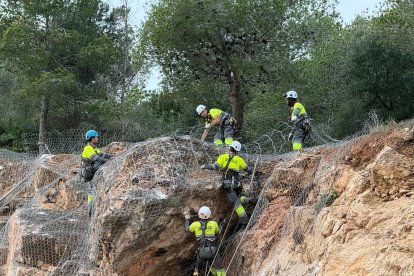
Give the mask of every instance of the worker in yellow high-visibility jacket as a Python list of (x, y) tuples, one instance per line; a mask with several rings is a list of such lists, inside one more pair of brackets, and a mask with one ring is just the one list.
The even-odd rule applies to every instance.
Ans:
[(85, 135), (85, 138), (88, 142), (84, 148), (82, 154), (82, 166), (81, 175), (88, 184), (87, 190), (88, 190), (87, 198), (88, 206), (88, 213), (91, 218), (94, 208), (94, 196), (96, 188), (94, 184), (90, 182), (93, 178), (97, 170), (111, 158), (114, 156), (107, 153), (102, 152), (97, 146), (99, 141), (99, 135), (97, 131), (93, 130), (88, 130)]
[[(241, 195), (240, 172), (243, 170), (250, 174), (253, 173), (253, 169), (249, 166), (246, 163), (242, 157), (238, 155), (242, 147), (241, 143), (237, 141), (233, 141), (229, 148), (229, 153), (227, 153), (220, 155), (215, 163), (211, 164), (207, 164), (202, 166), (203, 169), (216, 170), (216, 169), (221, 170), (223, 174), (222, 181), (222, 187), (227, 194), (228, 198), (234, 205), (234, 209), (239, 218), (239, 222), (242, 228), (248, 224), (249, 218), (242, 204), (248, 203), (255, 204), (257, 199), (248, 197)], [(258, 171), (254, 174), (258, 176)]]
[(298, 151), (302, 150), (304, 140), (309, 133), (311, 129), (310, 122), (308, 115), (303, 105), (297, 101), (298, 96), (295, 91), (288, 91), (285, 95), (288, 105), (291, 109), (290, 114), (290, 120), (293, 125), (292, 131), (289, 135), (288, 140), (292, 140), (292, 146), (294, 151)]
[(83, 162), (81, 175), (85, 180), (86, 182), (91, 181), (95, 173), (99, 168), (101, 166), (114, 156), (104, 152), (97, 147), (99, 140), (99, 135), (97, 131), (93, 130), (88, 130), (85, 135), (85, 139), (89, 142), (84, 148), (82, 154), (82, 160)]
[(221, 228), (215, 220), (211, 220), (211, 211), (209, 207), (204, 206), (199, 209), (198, 216), (200, 220), (195, 221), (190, 224), (191, 214), (190, 216), (189, 210), (184, 210), (183, 214), (185, 218), (185, 225), (186, 231), (196, 234), (195, 235), (198, 246), (197, 253), (197, 263), (194, 275), (198, 275), (198, 267), (200, 263), (206, 263), (210, 262), (211, 266), (210, 272), (215, 276), (226, 276), (226, 273), (222, 264), (221, 258), (219, 255), (217, 245), (218, 236), (221, 232)]
[(224, 144), (228, 146), (233, 142), (234, 133), (234, 129), (237, 123), (235, 119), (228, 113), (216, 108), (209, 109), (204, 105), (200, 105), (196, 107), (196, 111), (200, 117), (202, 117), (206, 122), (204, 131), (201, 138), (203, 140), (205, 140), (209, 131), (211, 127), (215, 126), (219, 126), (219, 131), (215, 134), (214, 139), (214, 144), (219, 146)]

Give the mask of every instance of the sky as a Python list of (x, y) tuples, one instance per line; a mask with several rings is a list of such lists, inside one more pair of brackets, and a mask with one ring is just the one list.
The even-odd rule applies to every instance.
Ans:
[(379, 6), (385, 1), (381, 0), (340, 0), (337, 6), (337, 10), (340, 14), (346, 24), (350, 24), (355, 17), (359, 14), (361, 14), (367, 11), (367, 10), (371, 11), (369, 13), (376, 11)]
[[(337, 10), (342, 17), (345, 24), (350, 24), (357, 15), (366, 13), (370, 14), (378, 9), (381, 4), (385, 0), (338, 0)], [(105, 0), (111, 7), (118, 7), (122, 5), (126, 1), (131, 10), (130, 16), (130, 20), (133, 25), (138, 26), (145, 20), (146, 14), (150, 7), (151, 3), (156, 2), (153, 0)], [(160, 78), (161, 77), (159, 73), (156, 69), (154, 69), (147, 81), (146, 88), (151, 90), (159, 88)]]

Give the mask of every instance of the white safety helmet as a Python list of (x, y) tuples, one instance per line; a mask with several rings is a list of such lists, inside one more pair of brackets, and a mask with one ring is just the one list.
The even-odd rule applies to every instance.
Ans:
[(198, 215), (200, 219), (209, 219), (211, 215), (211, 211), (209, 207), (205, 206), (204, 206), (199, 209)]
[(295, 91), (289, 91), (287, 92), (286, 92), (285, 96), (286, 98), (290, 98), (297, 99), (298, 97), (297, 92)]
[(201, 104), (197, 106), (196, 111), (198, 114), (199, 116), (206, 108), (206, 106)]
[(233, 141), (230, 145), (230, 147), (234, 149), (235, 151), (240, 152), (242, 147), (241, 143), (237, 141)]

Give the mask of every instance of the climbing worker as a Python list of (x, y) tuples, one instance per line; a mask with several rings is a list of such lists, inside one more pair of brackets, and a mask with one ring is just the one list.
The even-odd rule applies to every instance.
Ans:
[(284, 95), (287, 99), (287, 103), (290, 108), (291, 106), (290, 121), (293, 125), (291, 133), (289, 135), (288, 140), (292, 142), (292, 146), (294, 151), (301, 151), (303, 143), (306, 137), (309, 133), (311, 129), (310, 120), (303, 105), (297, 101), (298, 96), (295, 91), (289, 91)]
[(85, 137), (88, 142), (84, 148), (82, 154), (82, 160), (83, 162), (81, 174), (85, 181), (87, 182), (91, 181), (96, 171), (111, 158), (114, 156), (107, 153), (102, 152), (97, 146), (99, 139), (99, 135), (97, 131), (93, 130), (88, 130), (85, 135)]
[(211, 273), (216, 276), (225, 276), (226, 274), (222, 264), (221, 258), (216, 254), (218, 250), (216, 244), (218, 236), (221, 232), (221, 228), (216, 221), (210, 219), (211, 215), (211, 211), (209, 207), (204, 206), (199, 209), (198, 213), (199, 221), (195, 221), (190, 224), (190, 220), (191, 216), (189, 211), (190, 210), (186, 209), (182, 212), (185, 218), (185, 225), (186, 231), (190, 232), (195, 234), (198, 247), (197, 250), (197, 264), (193, 275), (198, 275), (198, 267), (200, 263), (206, 263), (210, 262), (211, 266)]
[[(242, 204), (248, 203), (255, 204), (257, 199), (248, 197), (241, 195), (242, 186), (240, 182), (241, 178), (241, 170), (245, 171), (249, 174), (253, 173), (253, 169), (247, 165), (243, 158), (238, 155), (242, 147), (241, 143), (237, 141), (233, 141), (230, 145), (229, 152), (219, 156), (216, 162), (212, 164), (207, 164), (202, 166), (203, 169), (215, 170), (219, 169), (222, 173), (222, 187), (227, 194), (228, 198), (234, 205), (235, 211), (239, 218), (239, 222), (242, 229), (248, 224), (249, 218)], [(255, 177), (259, 175), (259, 173), (255, 171)]]
[(219, 126), (219, 131), (215, 134), (214, 139), (214, 144), (219, 146), (224, 144), (229, 146), (233, 141), (234, 133), (234, 129), (237, 123), (237, 121), (228, 113), (216, 108), (211, 109), (207, 109), (206, 105), (200, 105), (196, 107), (196, 111), (200, 117), (202, 117), (206, 122), (204, 131), (201, 138), (203, 140), (205, 140), (211, 127), (215, 126)]
[(88, 204), (88, 209), (89, 217), (91, 217), (94, 209), (94, 196), (96, 189), (95, 185), (89, 181), (91, 181), (95, 173), (106, 161), (114, 156), (107, 153), (102, 152), (97, 146), (99, 139), (99, 135), (97, 131), (93, 130), (88, 130), (85, 135), (85, 137), (88, 143), (84, 148), (82, 155), (82, 166), (81, 175), (88, 184), (87, 190), (88, 190), (87, 200)]

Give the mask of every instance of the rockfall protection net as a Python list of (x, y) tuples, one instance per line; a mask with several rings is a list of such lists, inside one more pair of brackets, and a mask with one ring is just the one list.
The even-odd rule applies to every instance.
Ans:
[[(80, 153), (83, 148), (85, 144), (85, 132), (88, 130), (82, 129), (68, 129), (64, 131), (55, 131), (47, 132), (45, 136), (45, 146), (47, 154), (57, 154), (76, 153)], [(34, 155), (39, 155), (38, 144), (38, 133), (26, 133), (22, 135), (21, 145), (19, 145), (25, 152)], [(120, 135), (111, 135), (110, 137), (105, 133), (100, 133), (100, 144), (105, 145), (115, 141), (120, 141)]]
[[(99, 170), (93, 181), (86, 185), (76, 172), (80, 169), (72, 164), (80, 164), (79, 154), (84, 145), (83, 135), (85, 130), (71, 130), (66, 133), (53, 133), (47, 136), (46, 143), (50, 153), (74, 153), (78, 155), (67, 155), (63, 160), (55, 160), (49, 155), (36, 156), (34, 147), (28, 146), (28, 153), (15, 153), (4, 149), (0, 150), (0, 177), (1, 185), (0, 212), (0, 266), (3, 270), (0, 274), (14, 273), (36, 269), (46, 271), (50, 275), (86, 275), (89, 271), (103, 269), (96, 267), (104, 260), (111, 262), (111, 239), (122, 238), (131, 219), (126, 215), (137, 206), (138, 201), (144, 200), (142, 209), (146, 222), (156, 222), (158, 217), (170, 206), (180, 207), (183, 199), (190, 196), (182, 175), (198, 169), (204, 163), (213, 162), (224, 149), (215, 149), (197, 139), (201, 136), (200, 127), (177, 131), (165, 137), (127, 146), (127, 150), (116, 156), (110, 171)], [(250, 220), (245, 231), (236, 231), (237, 216), (229, 209), (229, 226), (221, 242), (219, 253), (224, 261), (228, 275), (242, 275), (260, 272), (244, 271), (245, 253), (244, 241), (269, 206), (268, 194), (270, 190), (285, 189), (289, 205), (280, 235), (291, 236), (299, 244), (303, 238), (303, 234), (313, 227), (314, 219), (296, 225), (302, 212), (307, 193), (314, 187), (313, 179), (328, 173), (333, 163), (341, 162), (352, 146), (352, 142), (335, 140), (323, 131), (323, 127), (314, 126), (307, 143), (311, 145), (331, 144), (336, 153), (328, 160), (315, 158), (316, 162), (309, 165), (309, 173), (306, 184), (296, 175), (284, 177), (291, 179), (291, 183), (276, 183), (270, 179), (262, 179), (259, 185), (253, 181), (247, 181), (247, 195), (257, 197), (258, 201), (254, 209), (250, 211)], [(286, 151), (290, 143), (286, 138), (291, 129), (289, 125), (281, 123), (268, 133), (259, 137), (254, 141), (244, 145), (244, 156), (257, 171), (262, 171), (264, 164), (276, 156), (279, 160), (283, 160), (294, 154)], [(103, 194), (115, 185), (153, 185), (153, 194), (147, 194), (145, 198), (138, 194), (128, 199), (128, 205), (112, 206), (102, 206), (108, 203), (103, 200)], [(277, 275), (278, 271), (290, 265), (289, 261), (279, 262), (280, 257), (287, 253), (282, 250), (270, 250), (270, 261), (261, 266), (260, 275)], [(111, 208), (117, 219), (117, 229), (113, 229), (109, 237), (105, 231), (105, 226), (100, 223), (97, 210)], [(150, 233), (145, 232), (145, 225), (134, 225), (135, 231), (142, 231), (145, 238), (131, 245), (131, 250), (144, 245), (152, 238)], [(378, 118), (372, 113), (363, 130), (355, 136), (362, 135), (378, 124)], [(174, 189), (177, 196), (163, 200), (158, 200), (164, 196), (157, 187), (165, 189)], [(120, 183), (115, 180), (114, 175), (121, 175), (125, 166), (133, 168)], [(92, 194), (94, 198), (89, 219), (86, 197), (87, 193)], [(149, 163), (155, 159), (160, 166), (146, 167), (144, 161)], [(35, 135), (27, 135), (26, 140), (35, 139)], [(319, 210), (329, 201), (321, 201)], [(211, 141), (214, 134), (212, 131), (207, 138)], [(115, 139), (107, 137), (105, 142), (110, 142)], [(124, 195), (115, 195), (122, 201)], [(190, 263), (187, 273), (193, 269)], [(26, 143), (33, 146), (33, 140)], [(320, 214), (315, 211), (314, 218)], [(288, 248), (276, 246), (271, 248)]]

